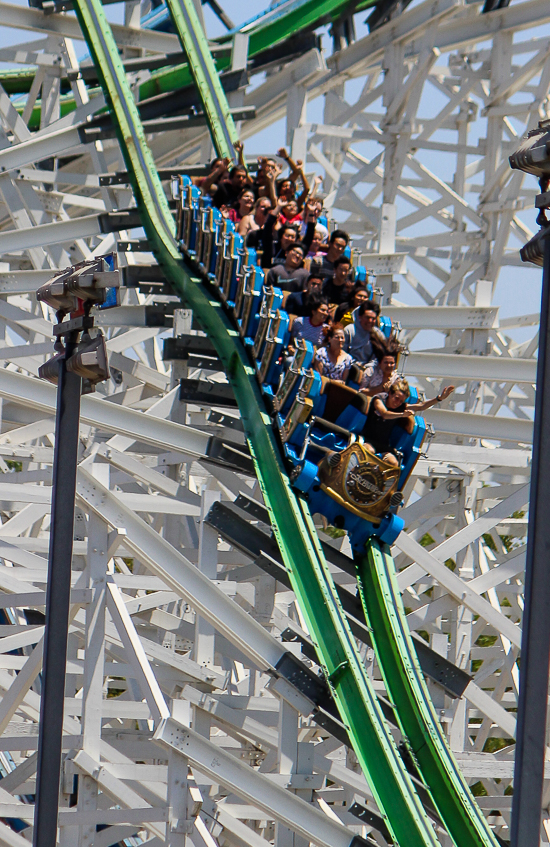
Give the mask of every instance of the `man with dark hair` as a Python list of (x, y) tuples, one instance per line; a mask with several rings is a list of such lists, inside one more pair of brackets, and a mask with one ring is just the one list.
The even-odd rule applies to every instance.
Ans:
[(301, 291), (291, 293), (288, 297), (285, 304), (285, 310), (288, 314), (303, 317), (308, 315), (312, 298), (317, 297), (321, 295), (323, 282), (320, 276), (314, 274), (310, 274), (306, 282), (306, 287)]
[(193, 184), (198, 187), (205, 196), (209, 194), (213, 195), (216, 191), (219, 184), (228, 178), (229, 174), (228, 169), (231, 160), (217, 157), (210, 163), (207, 175), (200, 177), (196, 177), (192, 179)]
[(308, 276), (308, 271), (302, 267), (304, 258), (307, 254), (307, 247), (300, 242), (291, 244), (286, 254), (284, 264), (280, 264), (270, 269), (267, 274), (266, 285), (277, 287), (285, 291), (297, 292), (302, 289)]
[(258, 169), (254, 181), (255, 192), (257, 196), (269, 196), (271, 199), (271, 185), (280, 173), (281, 169), (273, 158), (258, 158)]
[(279, 265), (284, 263), (288, 250), (299, 240), (298, 235), (298, 228), (294, 225), (288, 224), (284, 224), (279, 231), (279, 236), (278, 241), (274, 246), (274, 253), (272, 261), (273, 266)]
[(372, 344), (372, 336), (377, 335), (383, 339), (382, 333), (376, 327), (380, 309), (379, 304), (371, 300), (366, 300), (353, 313), (354, 321), (344, 328), (345, 342), (344, 347), (345, 351), (351, 354), (355, 360), (361, 363), (368, 363), (375, 357)]
[(338, 230), (333, 231), (330, 237), (328, 251), (324, 254), (320, 253), (315, 256), (312, 263), (312, 270), (319, 270), (325, 278), (329, 278), (333, 276), (334, 272), (334, 264), (343, 254), (349, 243), (349, 236), (344, 230)]
[(242, 191), (249, 181), (248, 175), (246, 169), (242, 166), (232, 167), (229, 173), (229, 178), (221, 182), (213, 197), (213, 205), (218, 208), (225, 205), (231, 207), (236, 203)]
[(323, 288), (323, 293), (328, 299), (330, 305), (339, 305), (348, 300), (348, 288), (347, 283), (352, 272), (351, 261), (348, 257), (343, 255), (334, 262), (334, 275), (326, 279)]

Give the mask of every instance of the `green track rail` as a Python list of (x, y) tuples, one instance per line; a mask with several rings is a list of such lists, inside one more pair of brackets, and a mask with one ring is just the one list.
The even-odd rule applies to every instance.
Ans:
[(219, 80), (217, 69), (209, 49), (208, 44), (192, 0), (167, 0), (168, 9), (183, 49), (186, 53), (189, 65), (208, 123), (213, 142), (218, 156), (234, 158), (234, 145), (239, 139), (224, 91)]
[[(280, 43), (291, 35), (312, 30), (324, 23), (333, 22), (346, 15), (375, 5), (378, 0), (367, 0), (359, 4), (354, 0), (306, 0), (294, 4), (289, 8), (269, 10), (246, 25), (239, 27), (240, 31), (249, 34), (251, 54), (259, 53)], [(222, 44), (232, 38), (232, 32), (219, 37), (216, 41)]]
[(343, 613), (306, 504), (296, 497), (285, 472), (253, 370), (247, 359), (238, 334), (225, 315), (219, 302), (209, 296), (202, 284), (184, 264), (174, 237), (175, 225), (154, 164), (110, 28), (99, 0), (77, 0), (76, 8), (81, 27), (101, 79), (101, 83), (114, 121), (144, 228), (158, 262), (173, 287), (195, 314), (215, 345), (237, 398), (250, 449), (284, 562), (342, 718), (348, 728), (354, 749), (393, 837), (403, 847), (436, 847), (437, 839), (403, 764), (357, 650), (356, 644)]
[(401, 596), (397, 582), (394, 563), (388, 547), (373, 539), (367, 545), (365, 555), (356, 557), (358, 584), (367, 622), (372, 630), (372, 639), (379, 666), (403, 733), (407, 738), (423, 778), (428, 786), (435, 805), (457, 847), (497, 847), (497, 842), (482, 813), (477, 805), (447, 744), (426, 686), (407, 624)]

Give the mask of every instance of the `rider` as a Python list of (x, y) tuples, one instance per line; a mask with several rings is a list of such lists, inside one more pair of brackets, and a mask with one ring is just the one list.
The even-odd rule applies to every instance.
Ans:
[(365, 425), (362, 434), (365, 440), (365, 447), (373, 453), (382, 454), (382, 459), (389, 464), (398, 467), (399, 463), (390, 442), (393, 429), (404, 419), (413, 418), (417, 412), (422, 412), (447, 398), (454, 390), (454, 386), (447, 386), (433, 399), (411, 404), (407, 403), (407, 399), (410, 393), (409, 383), (404, 379), (399, 379), (390, 386), (385, 402), (378, 397), (374, 398), (370, 405)]

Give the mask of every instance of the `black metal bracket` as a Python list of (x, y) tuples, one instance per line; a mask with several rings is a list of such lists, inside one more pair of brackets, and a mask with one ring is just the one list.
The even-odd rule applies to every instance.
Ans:
[(66, 321), (62, 321), (54, 325), (53, 330), (53, 335), (58, 338), (91, 329), (94, 325), (94, 318), (89, 315), (82, 315)]
[(360, 820), (363, 823), (374, 828), (391, 844), (393, 840), (386, 823), (385, 819), (381, 816), (371, 811), (365, 806), (355, 801), (348, 809), (349, 813)]
[(187, 360), (190, 355), (205, 357), (209, 357), (216, 360), (219, 364), (219, 371), (223, 369), (214, 346), (208, 337), (195, 335), (186, 334), (179, 336), (165, 339), (163, 346), (163, 361), (182, 360)]
[(139, 211), (136, 209), (131, 209), (127, 210), (122, 210), (115, 212), (109, 212), (98, 215), (98, 219), (101, 233), (103, 234), (141, 227), (142, 223)]
[(180, 383), (180, 391), (179, 398), (181, 402), (194, 403), (200, 405), (229, 407), (236, 409), (238, 405), (230, 385), (226, 383), (211, 382), (201, 379), (182, 379)]
[[(117, 252), (123, 253), (126, 252), (151, 252), (153, 248), (150, 242), (146, 239), (133, 239), (129, 240), (121, 240), (117, 242)], [(122, 184), (120, 183), (105, 183), (108, 184)]]
[(245, 445), (241, 445), (232, 443), (214, 436), (209, 439), (206, 459), (215, 464), (230, 468), (236, 472), (251, 475), (255, 475), (255, 471), (253, 461)]

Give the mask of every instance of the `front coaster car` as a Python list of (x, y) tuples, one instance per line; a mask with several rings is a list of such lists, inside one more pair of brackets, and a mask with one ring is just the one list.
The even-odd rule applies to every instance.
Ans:
[(404, 527), (404, 520), (394, 513), (402, 501), (402, 495), (398, 488), (400, 469), (388, 464), (367, 450), (361, 441), (356, 441), (342, 451), (328, 453), (319, 464), (306, 460), (294, 467), (290, 477), (293, 486), (305, 494), (312, 514), (319, 513), (332, 525), (348, 532), (352, 548), (356, 552), (363, 552), (366, 541), (371, 537), (377, 537), (388, 545), (392, 545)]
[(374, 523), (378, 522), (389, 511), (393, 495), (396, 491), (401, 469), (386, 462), (366, 449), (359, 441), (340, 452), (330, 454), (320, 463), (318, 474), (321, 487), (332, 499), (357, 516)]

